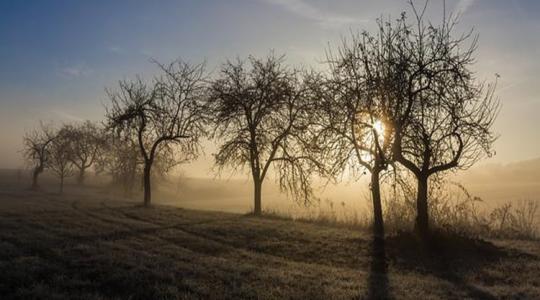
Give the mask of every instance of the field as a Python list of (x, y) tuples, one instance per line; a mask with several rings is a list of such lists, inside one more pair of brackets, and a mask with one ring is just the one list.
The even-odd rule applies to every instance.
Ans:
[(50, 191), (35, 192), (0, 184), (0, 294), (2, 299), (268, 299), (349, 299), (382, 298), (412, 299), (467, 298), (492, 299), (504, 298), (519, 299), (540, 299), (540, 242), (508, 240), (483, 241), (449, 236), (437, 238), (431, 245), (424, 245), (411, 235), (404, 233), (387, 238), (384, 243), (373, 243), (368, 232), (272, 218), (257, 218), (249, 215), (191, 210), (162, 205), (146, 208), (140, 207), (137, 202), (118, 199), (98, 188), (69, 189), (62, 196)]

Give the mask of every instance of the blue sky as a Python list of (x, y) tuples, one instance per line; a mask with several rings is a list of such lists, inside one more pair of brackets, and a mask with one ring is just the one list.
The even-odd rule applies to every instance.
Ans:
[[(156, 71), (148, 59), (153, 58), (165, 62), (180, 57), (193, 63), (206, 59), (210, 70), (215, 70), (224, 59), (251, 54), (263, 55), (271, 49), (286, 54), (290, 63), (319, 67), (325, 50), (351, 31), (374, 29), (375, 18), (388, 15), (397, 16), (399, 12), (408, 8), (405, 0), (384, 1), (338, 0), (268, 0), (192, 1), (174, 0), (152, 1), (59, 1), (16, 1), (0, 0), (0, 140), (0, 167), (17, 167), (23, 164), (18, 155), (23, 131), (34, 126), (41, 120), (69, 121), (82, 119), (101, 120), (106, 102), (104, 88), (114, 86), (116, 80), (140, 74), (150, 76)], [(447, 10), (459, 10), (463, 13), (460, 31), (474, 27), (480, 35), (480, 45), (477, 64), (478, 78), (492, 80), (494, 72), (502, 75), (498, 93), (504, 105), (495, 129), (502, 135), (496, 146), (497, 154), (493, 162), (508, 162), (540, 156), (540, 106), (538, 76), (540, 69), (540, 1), (510, 0), (446, 0)], [(435, 22), (439, 21), (442, 10), (442, 1), (432, 0), (430, 15)]]

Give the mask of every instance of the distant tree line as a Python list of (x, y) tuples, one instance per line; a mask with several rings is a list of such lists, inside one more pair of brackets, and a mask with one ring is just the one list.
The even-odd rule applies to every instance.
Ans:
[(39, 189), (39, 175), (46, 169), (51, 170), (60, 180), (60, 192), (63, 192), (64, 182), (64, 178), (77, 174), (77, 183), (83, 184), (88, 169), (95, 164), (102, 154), (105, 148), (105, 142), (102, 129), (96, 124), (87, 121), (76, 124), (65, 124), (59, 128), (55, 128), (52, 124), (46, 124), (42, 123), (37, 129), (27, 132), (23, 139), (24, 150), (23, 153), (26, 159), (31, 165), (33, 169), (32, 174), (32, 189)]
[(109, 173), (114, 182), (131, 191), (138, 178), (142, 178), (145, 205), (151, 205), (152, 177), (166, 173), (177, 164), (192, 161), (200, 155), (202, 138), (214, 139), (219, 146), (213, 158), (218, 169), (248, 170), (253, 182), (254, 215), (262, 214), (262, 186), (269, 173), (275, 174), (280, 187), (298, 201), (307, 203), (316, 198), (312, 185), (315, 175), (336, 182), (347, 172), (357, 177), (369, 172), (375, 236), (384, 237), (383, 208), (381, 198), (381, 186), (385, 180), (397, 186), (401, 181), (396, 178), (401, 174), (408, 174), (416, 180), (416, 231), (423, 236), (429, 235), (429, 205), (430, 177), (438, 178), (451, 170), (466, 169), (485, 156), (490, 156), (496, 136), (492, 129), (500, 104), (494, 95), (495, 83), (478, 82), (472, 69), (478, 38), (472, 31), (461, 35), (454, 34), (458, 19), (450, 14), (437, 26), (424, 19), (427, 4), (419, 10), (411, 3), (412, 19), (404, 13), (396, 20), (378, 20), (376, 31), (353, 34), (338, 47), (328, 50), (324, 72), (287, 66), (284, 56), (249, 57), (225, 62), (216, 74), (206, 73), (205, 64), (191, 64), (181, 60), (166, 64), (155, 63), (161, 72), (151, 80), (140, 79), (120, 81), (117, 87), (106, 91), (110, 99), (103, 124), (85, 123), (64, 125), (56, 130), (50, 125), (43, 125), (24, 137), (25, 156), (33, 167), (33, 187), (38, 188), (38, 175), (47, 167), (60, 179), (62, 189), (64, 178), (77, 173), (78, 183), (83, 184), (87, 169), (93, 166), (96, 171)]

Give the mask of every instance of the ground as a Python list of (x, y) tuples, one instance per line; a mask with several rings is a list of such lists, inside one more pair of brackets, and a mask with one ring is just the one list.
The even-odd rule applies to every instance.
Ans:
[(428, 247), (410, 234), (400, 234), (387, 238), (384, 243), (373, 243), (368, 232), (269, 218), (259, 218), (247, 215), (189, 210), (167, 206), (142, 207), (133, 202), (120, 201), (98, 189), (83, 193), (69, 192), (63, 196), (49, 192), (39, 192), (3, 187), (0, 191), (0, 298), (5, 299), (286, 299), (353, 299), (376, 298), (414, 299), (467, 298), (492, 299), (540, 299), (540, 241), (484, 241), (455, 237), (440, 238)]

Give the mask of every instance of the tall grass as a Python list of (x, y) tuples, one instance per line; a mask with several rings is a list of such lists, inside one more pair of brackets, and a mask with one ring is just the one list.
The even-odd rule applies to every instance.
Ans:
[(297, 221), (314, 223), (341, 227), (345, 227), (357, 229), (361, 229), (368, 228), (371, 223), (371, 219), (368, 215), (369, 211), (360, 205), (348, 205), (344, 202), (337, 203), (328, 199), (326, 199), (311, 204), (307, 206), (299, 204), (293, 204), (286, 206), (279, 206), (267, 207), (263, 210), (263, 214), (268, 217), (291, 219)]
[[(490, 209), (484, 200), (478, 197), (473, 196), (460, 183), (447, 183), (443, 186), (435, 186), (430, 192), (429, 207), (432, 227), (444, 231), (470, 236), (488, 238), (540, 239), (540, 201), (527, 199), (505, 203)], [(292, 205), (283, 207), (267, 207), (264, 211), (265, 215), (274, 217), (291, 219), (299, 221), (369, 230), (372, 223), (372, 217), (370, 199), (365, 199), (354, 205), (348, 205), (344, 202), (335, 202), (327, 199), (308, 206), (298, 205)], [(401, 231), (412, 231), (416, 214), (416, 203), (414, 199), (415, 190), (405, 187), (398, 191), (394, 188), (384, 190), (383, 207), (386, 234), (394, 234)]]
[(445, 189), (438, 193), (436, 193), (432, 196), (430, 210), (433, 221), (433, 225), (444, 230), (460, 234), (479, 237), (502, 238), (531, 239), (536, 239), (540, 238), (540, 210), (540, 202), (532, 199), (523, 199), (516, 201), (507, 202), (490, 209), (481, 198), (472, 196), (461, 184), (453, 183), (450, 189)]

